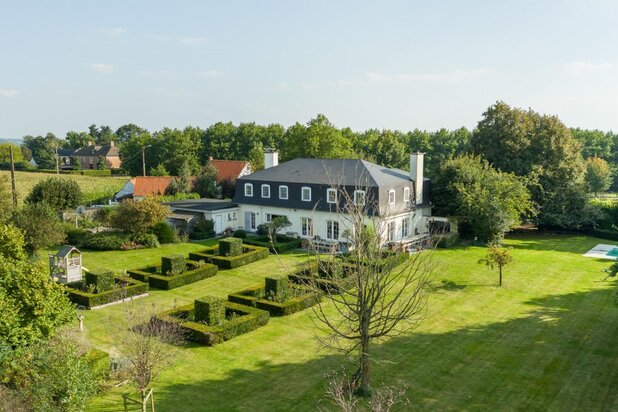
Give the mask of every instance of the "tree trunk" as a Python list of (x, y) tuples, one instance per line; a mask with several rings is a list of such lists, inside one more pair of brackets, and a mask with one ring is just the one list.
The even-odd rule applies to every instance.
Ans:
[(369, 352), (369, 340), (364, 338), (361, 344), (360, 369), (361, 374), (360, 381), (360, 385), (358, 389), (358, 393), (362, 396), (369, 396), (371, 391), (370, 384), (370, 375)]
[(499, 286), (503, 285), (502, 284), (502, 267), (499, 267)]

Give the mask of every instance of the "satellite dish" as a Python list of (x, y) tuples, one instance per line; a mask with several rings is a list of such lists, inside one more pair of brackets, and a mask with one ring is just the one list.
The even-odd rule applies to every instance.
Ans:
[(86, 212), (86, 210), (84, 206), (82, 204), (75, 209), (75, 213), (79, 214), (80, 215), (84, 215)]

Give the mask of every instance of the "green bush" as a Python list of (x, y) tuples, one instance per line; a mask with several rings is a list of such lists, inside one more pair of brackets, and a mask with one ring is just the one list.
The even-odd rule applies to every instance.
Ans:
[(278, 302), (282, 302), (286, 301), (290, 297), (291, 291), (290, 282), (287, 276), (279, 275), (280, 276), (265, 277), (265, 292), (267, 297), (273, 300)]
[(267, 224), (261, 224), (257, 226), (257, 230), (256, 232), (259, 237), (268, 236), (269, 232), (269, 225)]
[(233, 257), (241, 255), (243, 252), (242, 240), (237, 238), (231, 237), (227, 237), (219, 240), (219, 255), (226, 257)]
[(205, 249), (199, 252), (189, 254), (189, 258), (197, 261), (202, 260), (214, 264), (223, 269), (231, 269), (243, 266), (268, 257), (269, 256), (269, 252), (267, 248), (259, 247), (257, 246), (243, 245), (243, 254), (233, 257), (217, 256), (218, 246), (213, 246)]
[(29, 194), (25, 199), (26, 203), (37, 203), (44, 202), (56, 210), (60, 210), (75, 209), (82, 201), (82, 192), (80, 187), (76, 181), (72, 179), (65, 179), (52, 177), (41, 181), (33, 186)]
[(210, 346), (218, 344), (242, 334), (249, 332), (267, 324), (269, 319), (269, 312), (229, 302), (225, 302), (225, 315), (227, 320), (220, 325), (216, 326), (211, 326), (190, 320), (194, 311), (194, 305), (189, 305), (166, 311), (156, 316), (159, 321), (167, 322), (178, 323), (190, 340)]
[(66, 285), (67, 296), (74, 303), (89, 309), (98, 306), (117, 301), (121, 299), (144, 294), (148, 292), (148, 284), (126, 277), (122, 277), (116, 276), (115, 281), (116, 287), (101, 293), (91, 293), (80, 289), (82, 283), (76, 284), (70, 284)]
[(438, 236), (438, 240), (436, 246), (440, 248), (450, 248), (454, 247), (458, 244), (460, 239), (458, 233), (451, 233), (447, 234)]
[(308, 289), (304, 288), (296, 287), (297, 296), (293, 296), (290, 292), (287, 299), (279, 302), (266, 299), (268, 295), (264, 287), (258, 285), (229, 295), (227, 299), (231, 302), (264, 310), (269, 312), (271, 316), (286, 316), (308, 308), (314, 305), (320, 301), (319, 294)]
[(201, 240), (213, 238), (217, 235), (214, 229), (214, 224), (213, 220), (207, 219), (202, 219), (192, 227), (192, 229), (189, 235), (190, 239), (197, 240)]
[(187, 270), (187, 266), (185, 260), (183, 256), (179, 254), (164, 256), (161, 259), (161, 274), (168, 276), (172, 276), (180, 274)]
[(129, 234), (122, 232), (111, 231), (107, 232), (101, 232), (87, 236), (84, 241), (82, 247), (87, 249), (104, 251), (113, 250), (121, 250), (123, 246), (131, 242), (131, 238)]
[(233, 236), (235, 238), (244, 239), (248, 236), (247, 235), (246, 231), (241, 229), (236, 229), (238, 230), (234, 231)]
[(79, 248), (83, 247), (90, 234), (89, 232), (81, 228), (75, 228), (73, 224), (64, 225), (67, 240), (67, 243), (71, 245)]
[(110, 356), (107, 352), (92, 348), (81, 357), (86, 361), (86, 363), (92, 372), (93, 376), (99, 381), (106, 380), (109, 375), (110, 369)]
[(156, 223), (153, 228), (152, 232), (158, 239), (161, 244), (167, 244), (174, 243), (178, 242), (178, 237), (173, 227), (165, 221), (161, 221)]
[(161, 245), (156, 235), (149, 233), (145, 233), (147, 234), (143, 234), (137, 235), (132, 237), (132, 240), (138, 244), (143, 246), (146, 248), (159, 248)]
[(225, 312), (224, 299), (212, 296), (208, 296), (194, 300), (195, 312), (195, 322), (204, 322), (210, 326), (214, 326), (221, 325), (225, 320)]
[(277, 235), (275, 244), (271, 243), (268, 236), (255, 238), (248, 238), (243, 240), (244, 244), (259, 246), (269, 248), (271, 253), (282, 253), (287, 251), (296, 249), (301, 247), (302, 239), (293, 238), (281, 235)]
[(195, 262), (187, 261), (187, 264), (191, 264), (194, 268), (186, 271), (182, 274), (171, 276), (167, 276), (157, 273), (157, 268), (154, 266), (127, 271), (127, 275), (136, 280), (148, 283), (151, 287), (164, 290), (169, 290), (205, 279), (217, 275), (218, 267), (212, 264), (199, 265)]
[(87, 286), (93, 286), (96, 293), (100, 293), (112, 290), (115, 284), (115, 279), (113, 271), (102, 269), (96, 269), (86, 273), (85, 280)]

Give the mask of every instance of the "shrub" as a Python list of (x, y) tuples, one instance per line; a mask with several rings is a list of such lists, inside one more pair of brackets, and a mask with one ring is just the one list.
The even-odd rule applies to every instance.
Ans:
[(243, 245), (243, 254), (233, 257), (219, 256), (215, 254), (218, 250), (217, 246), (207, 248), (199, 252), (191, 253), (189, 254), (189, 258), (197, 261), (202, 260), (214, 264), (223, 269), (231, 269), (243, 266), (256, 261), (267, 258), (269, 255), (268, 249), (255, 246)]
[(23, 231), (25, 239), (27, 251), (32, 254), (43, 247), (60, 244), (65, 241), (65, 233), (56, 213), (51, 207), (44, 202), (28, 204), (21, 208), (14, 216), (13, 221), (14, 225)]
[(86, 285), (90, 285), (94, 286), (96, 293), (101, 293), (113, 289), (114, 285), (114, 275), (112, 271), (108, 270), (101, 269), (97, 269), (86, 273), (85, 280), (86, 278)]
[(164, 221), (161, 221), (156, 223), (153, 227), (152, 232), (158, 239), (161, 244), (165, 244), (174, 243), (178, 242), (178, 238), (174, 229), (171, 225)]
[(82, 246), (87, 249), (104, 251), (113, 250), (121, 250), (123, 246), (130, 243), (131, 241), (130, 235), (126, 233), (113, 231), (115, 232), (101, 232), (87, 236)]
[(247, 234), (245, 230), (239, 229), (235, 231), (234, 230), (233, 236), (234, 238), (245, 239), (247, 236)]
[(112, 227), (130, 232), (131, 234), (138, 235), (145, 233), (152, 229), (156, 223), (165, 219), (170, 213), (169, 207), (161, 204), (153, 197), (148, 197), (139, 201), (128, 200), (120, 203), (112, 217), (111, 222)]
[(212, 264), (206, 264), (200, 265), (196, 262), (188, 261), (186, 262), (195, 267), (181, 274), (173, 276), (166, 276), (157, 272), (157, 267), (153, 266), (140, 269), (130, 270), (126, 272), (130, 277), (136, 280), (149, 283), (150, 287), (165, 290), (169, 290), (205, 279), (217, 275), (218, 267)]
[(44, 202), (54, 209), (59, 210), (73, 209), (79, 205), (82, 201), (82, 192), (77, 182), (71, 179), (56, 178), (52, 177), (45, 180), (41, 181), (34, 185), (29, 194), (25, 200), (28, 203), (37, 203)]
[(204, 322), (210, 326), (214, 326), (221, 325), (225, 320), (225, 312), (224, 299), (212, 296), (208, 296), (194, 300), (195, 314), (195, 322)]
[(116, 276), (114, 280), (116, 287), (104, 292), (96, 293), (92, 293), (87, 291), (81, 290), (81, 282), (77, 284), (69, 284), (65, 287), (69, 299), (74, 303), (89, 309), (98, 306), (118, 301), (118, 300), (148, 293), (148, 284), (128, 277), (122, 277)]
[(171, 255), (165, 256), (161, 258), (161, 270), (162, 274), (168, 276), (172, 276), (180, 274), (186, 271), (187, 268), (185, 259), (181, 254)]
[(86, 240), (90, 235), (89, 232), (81, 228), (77, 228), (70, 224), (65, 226), (64, 225), (67, 241), (67, 243), (71, 245), (79, 248), (83, 247)]
[(267, 224), (261, 224), (257, 226), (257, 235), (260, 236), (268, 236), (269, 232), (269, 225)]
[[(277, 301), (268, 300), (263, 286), (258, 285), (227, 296), (229, 301), (243, 305), (249, 306), (268, 311), (271, 316), (286, 316), (308, 308), (319, 302), (320, 298), (319, 294), (307, 288), (297, 287), (293, 289), (289, 288), (288, 296), (285, 300)], [(285, 279), (286, 283), (289, 280)]]
[(135, 236), (131, 239), (135, 242), (140, 245), (144, 246), (146, 248), (159, 248), (161, 245), (156, 235), (151, 233), (147, 233), (141, 235)]
[(241, 255), (243, 252), (242, 240), (237, 238), (231, 237), (230, 237), (219, 240), (219, 255), (227, 257), (233, 257)]
[(301, 247), (302, 239), (294, 238), (281, 235), (276, 235), (276, 241), (273, 245), (268, 237), (249, 238), (242, 241), (246, 244), (265, 247), (267, 247), (273, 253), (282, 253), (286, 251), (293, 250)]
[(265, 277), (265, 288), (266, 296), (277, 302), (283, 302), (287, 300), (290, 296), (290, 284), (289, 280), (287, 276), (280, 275), (280, 276)]
[(114, 211), (111, 207), (107, 206), (99, 208), (98, 208), (94, 214), (93, 218), (97, 221), (106, 226), (110, 225), (111, 221), (111, 218), (114, 212)]
[(213, 220), (207, 219), (203, 219), (196, 223), (193, 227), (191, 232), (189, 236), (192, 239), (196, 240), (200, 240), (212, 238), (216, 236), (216, 233), (214, 229), (214, 224)]
[(82, 356), (83, 359), (89, 367), (92, 372), (93, 377), (98, 380), (104, 380), (108, 377), (110, 370), (110, 356), (107, 352), (94, 348), (92, 348)]
[(178, 323), (190, 340), (210, 346), (218, 344), (242, 334), (249, 332), (267, 324), (270, 316), (268, 312), (250, 307), (229, 302), (225, 302), (225, 313), (227, 320), (220, 325), (212, 326), (190, 320), (192, 311), (194, 311), (194, 305), (189, 305), (169, 310), (162, 313), (156, 316), (159, 321)]

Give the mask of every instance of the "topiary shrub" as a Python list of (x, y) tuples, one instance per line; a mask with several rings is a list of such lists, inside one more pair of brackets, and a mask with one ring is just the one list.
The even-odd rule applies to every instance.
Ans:
[(162, 274), (168, 276), (172, 276), (180, 274), (186, 271), (187, 268), (185, 258), (179, 254), (164, 256), (161, 259), (161, 270)]
[(195, 318), (196, 322), (203, 322), (210, 326), (216, 326), (222, 324), (225, 319), (225, 300), (221, 298), (211, 296), (207, 296), (196, 300), (194, 305), (195, 311)]
[(280, 276), (274, 276), (265, 278), (265, 291), (266, 297), (278, 302), (284, 302), (291, 297), (291, 293), (290, 282), (287, 276), (282, 275)]
[(234, 230), (233, 236), (234, 238), (245, 239), (247, 236), (247, 234), (245, 230), (239, 229), (235, 231)]
[(165, 244), (174, 243), (178, 242), (178, 237), (174, 229), (171, 225), (164, 221), (160, 221), (155, 224), (151, 232), (158, 238), (158, 240), (161, 244)]
[(232, 257), (241, 255), (243, 252), (242, 240), (237, 238), (231, 237), (227, 237), (229, 238), (224, 238), (219, 241), (219, 256)]
[(111, 270), (101, 269), (96, 269), (86, 273), (85, 280), (86, 278), (86, 285), (89, 286), (94, 287), (96, 293), (100, 293), (108, 291), (113, 289), (115, 283), (114, 279), (114, 275)]
[(268, 236), (269, 232), (269, 225), (267, 224), (261, 224), (257, 226), (257, 235), (260, 236)]

